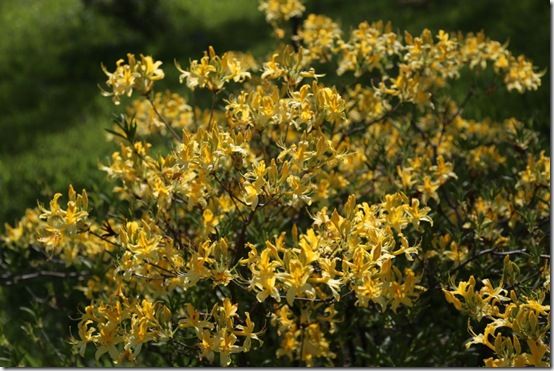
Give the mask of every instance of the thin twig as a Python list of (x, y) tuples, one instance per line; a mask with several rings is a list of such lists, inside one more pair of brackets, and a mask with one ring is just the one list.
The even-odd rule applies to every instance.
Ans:
[(384, 120), (397, 110), (400, 106), (401, 104), (399, 101), (394, 107), (389, 110), (379, 117), (364, 123), (362, 126), (359, 126), (351, 129), (343, 133), (340, 138), (338, 144), (342, 143), (345, 138), (352, 135), (365, 130), (374, 124), (375, 124)]
[[(155, 263), (153, 263), (149, 261), (142, 257), (142, 261), (147, 264), (159, 269), (167, 273), (164, 277), (169, 278), (179, 277), (179, 275), (166, 268), (162, 267)], [(104, 237), (90, 230), (88, 230), (89, 233), (94, 236), (102, 240), (111, 244), (116, 247), (121, 248), (128, 250), (128, 249), (112, 241), (111, 241)]]
[(181, 141), (181, 138), (171, 125), (161, 114), (157, 109), (151, 97), (147, 95), (147, 99), (150, 103), (153, 109), (153, 110), (158, 117), (166, 127), (168, 130), (174, 137), (177, 141)]
[(446, 126), (450, 124), (454, 119), (460, 115), (472, 96), (474, 95), (475, 91), (473, 87), (471, 87), (467, 94), (455, 113), (445, 121), (442, 122), (441, 132), (440, 133), (438, 141), (437, 148), (439, 148), (442, 142), (442, 140), (446, 130)]
[(70, 278), (77, 277), (80, 281), (90, 274), (90, 273), (86, 271), (82, 272), (62, 272), (41, 270), (41, 271), (32, 272), (19, 275), (3, 275), (1, 278), (0, 285), (5, 286), (9, 286), (14, 285), (22, 281), (34, 279), (42, 277), (65, 278)]
[(497, 247), (493, 247), (488, 249), (483, 250), (469, 258), (464, 261), (457, 266), (449, 272), (451, 274), (455, 272), (472, 261), (482, 256), (489, 254), (500, 256), (512, 255), (519, 254), (527, 254), (527, 250), (523, 249), (507, 251), (496, 251)]

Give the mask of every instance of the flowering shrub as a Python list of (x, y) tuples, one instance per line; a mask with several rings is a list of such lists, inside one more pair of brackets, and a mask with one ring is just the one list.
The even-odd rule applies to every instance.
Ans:
[[(515, 117), (499, 122), (464, 117), (464, 108), (480, 91), (479, 80), (491, 78), (482, 71), (491, 70), (509, 91), (520, 93), (539, 88), (542, 74), (523, 56), (514, 56), (503, 44), (479, 35), (424, 31), (419, 35), (394, 33), (390, 24), (362, 22), (346, 36), (331, 18), (309, 13), (296, 31), (288, 28), (290, 18), (300, 18), (306, 9), (300, 0), (263, 0), (259, 5), (282, 44), (264, 60), (237, 51), (218, 54), (211, 46), (200, 59), (176, 65), (183, 88), (180, 92), (156, 91), (156, 83), (165, 77), (161, 62), (148, 55), (117, 60), (115, 70), (102, 66), (107, 78), (102, 94), (128, 106), (109, 131), (117, 150), (101, 168), (114, 184), (108, 205), (93, 207), (85, 190), (79, 194), (70, 186), (66, 205), (56, 193), (49, 206), (29, 210), (17, 225), (7, 226), (3, 241), (14, 254), (33, 247), (87, 275), (78, 287), (90, 302), (82, 310), (72, 344), (80, 356), (108, 357), (114, 364), (149, 364), (149, 350), (160, 348), (181, 356), (175, 364), (259, 365), (261, 352), (273, 363), (315, 366), (346, 365), (391, 365), (390, 357), (373, 355), (388, 351), (384, 342), (375, 351), (370, 326), (389, 328), (398, 333), (405, 324), (421, 329), (416, 341), (433, 342), (470, 337), (464, 346), (479, 351), (479, 366), (549, 366), (550, 289), (548, 244), (550, 163), (538, 134)], [(450, 313), (468, 323), (466, 334), (428, 330), (425, 323), (412, 323), (421, 311)], [(455, 100), (448, 91), (460, 76), (474, 76), (475, 82), (462, 101)], [(403, 362), (422, 366), (426, 360), (410, 347)], [(191, 104), (195, 94), (208, 94), (211, 103), (206, 107)], [(463, 353), (464, 341), (454, 344)]]

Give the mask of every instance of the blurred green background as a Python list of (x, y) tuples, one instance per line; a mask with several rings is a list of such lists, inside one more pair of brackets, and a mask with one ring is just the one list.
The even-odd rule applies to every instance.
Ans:
[[(103, 186), (104, 175), (97, 169), (99, 161), (104, 161), (113, 148), (104, 138), (104, 129), (110, 126), (111, 114), (114, 109), (109, 99), (100, 96), (98, 86), (106, 80), (100, 68), (101, 61), (111, 70), (116, 60), (128, 52), (149, 53), (164, 61), (165, 71), (174, 70), (173, 59), (186, 63), (189, 58), (197, 58), (210, 43), (218, 50), (239, 49), (262, 55), (274, 45), (270, 29), (257, 9), (258, 0), (1, 0), (0, 5), (0, 22), (4, 31), (0, 34), (0, 157), (0, 226), (6, 222), (13, 223), (27, 207), (35, 207), (37, 199), (44, 201), (55, 191), (65, 191), (69, 182), (90, 189)], [(345, 31), (365, 20), (391, 20), (395, 29), (419, 33), (423, 28), (470, 31), (484, 30), (489, 36), (503, 42), (508, 41), (514, 54), (526, 54), (541, 70), (549, 66), (549, 4), (547, 0), (506, 1), (502, 0), (465, 1), (459, 0), (372, 0), (360, 1), (318, 0), (308, 2), (308, 11), (329, 15), (339, 21)], [(549, 132), (549, 74), (548, 70), (540, 90), (523, 96), (500, 89), (490, 96), (482, 96), (471, 104), (470, 113), (478, 116), (485, 114), (498, 118), (514, 115), (529, 120), (545, 134)], [(165, 85), (179, 90), (175, 73), (169, 73)], [(460, 81), (456, 88), (463, 94), (465, 81)]]

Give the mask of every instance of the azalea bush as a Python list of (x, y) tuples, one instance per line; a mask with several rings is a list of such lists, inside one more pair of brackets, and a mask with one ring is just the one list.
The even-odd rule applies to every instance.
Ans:
[[(278, 41), (278, 48), (261, 60), (245, 52), (208, 50), (196, 59), (175, 61), (175, 67), (162, 65), (154, 56), (129, 54), (114, 64), (101, 65), (107, 79), (101, 91), (119, 109), (107, 134), (117, 150), (100, 167), (114, 187), (90, 195), (69, 185), (67, 195), (55, 194), (50, 204), (28, 210), (18, 224), (6, 226), (1, 259), (8, 266), (3, 285), (23, 284), (33, 278), (64, 278), (63, 295), (83, 295), (70, 313), (75, 325), (67, 334), (67, 359), (82, 365), (190, 366), (194, 365), (249, 366), (550, 366), (550, 257), (549, 253), (550, 165), (547, 142), (522, 118), (508, 117), (500, 121), (465, 116), (464, 110), (495, 84), (517, 95), (539, 88), (543, 73), (525, 57), (512, 54), (506, 45), (484, 35), (424, 31), (417, 35), (395, 32), (391, 24), (362, 22), (348, 32), (326, 15), (307, 14), (301, 0), (262, 0), (259, 6)], [(157, 88), (169, 69), (175, 69), (182, 87), (175, 92)], [(472, 81), (462, 97), (452, 93), (458, 80)], [(0, 344), (11, 358), (16, 352), (3, 337)], [(22, 260), (36, 268), (31, 274), (19, 271)], [(47, 329), (46, 319), (36, 318)]]

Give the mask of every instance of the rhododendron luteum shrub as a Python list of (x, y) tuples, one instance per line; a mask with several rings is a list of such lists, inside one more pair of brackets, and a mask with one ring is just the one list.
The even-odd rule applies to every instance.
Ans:
[[(477, 349), (485, 366), (549, 366), (550, 286), (547, 230), (550, 208), (550, 161), (540, 137), (523, 122), (510, 116), (501, 121), (464, 117), (464, 108), (481, 94), (478, 82), (470, 87), (464, 99), (457, 101), (449, 94), (460, 75), (480, 81), (492, 78), (516, 94), (539, 88), (542, 76), (526, 57), (513, 55), (504, 45), (483, 35), (424, 31), (418, 35), (393, 32), (390, 24), (363, 22), (347, 33), (326, 15), (304, 14), (305, 6), (300, 0), (263, 0), (260, 6), (281, 44), (261, 60), (240, 52), (217, 52), (211, 47), (197, 60), (175, 62), (183, 88), (173, 92), (155, 89), (167, 66), (149, 56), (129, 54), (112, 68), (103, 66), (107, 79), (102, 93), (127, 108), (109, 133), (117, 149), (101, 168), (113, 183), (112, 202), (106, 210), (91, 207), (88, 194), (69, 187), (68, 197), (56, 194), (49, 205), (28, 211), (18, 224), (7, 227), (3, 242), (13, 250), (35, 246), (77, 270), (95, 267), (80, 287), (91, 302), (81, 312), (78, 332), (70, 339), (82, 357), (92, 348), (96, 358), (107, 357), (115, 364), (148, 364), (148, 349), (164, 347), (195, 360), (195, 364), (256, 365), (257, 353), (266, 353), (271, 365), (391, 365), (359, 354), (372, 354), (370, 325), (390, 328), (423, 310), (443, 313), (469, 321), (456, 347)], [(206, 107), (191, 105), (195, 94), (209, 95)], [(303, 17), (299, 29), (291, 30), (289, 19)], [(423, 331), (428, 323), (414, 323), (408, 331)]]

